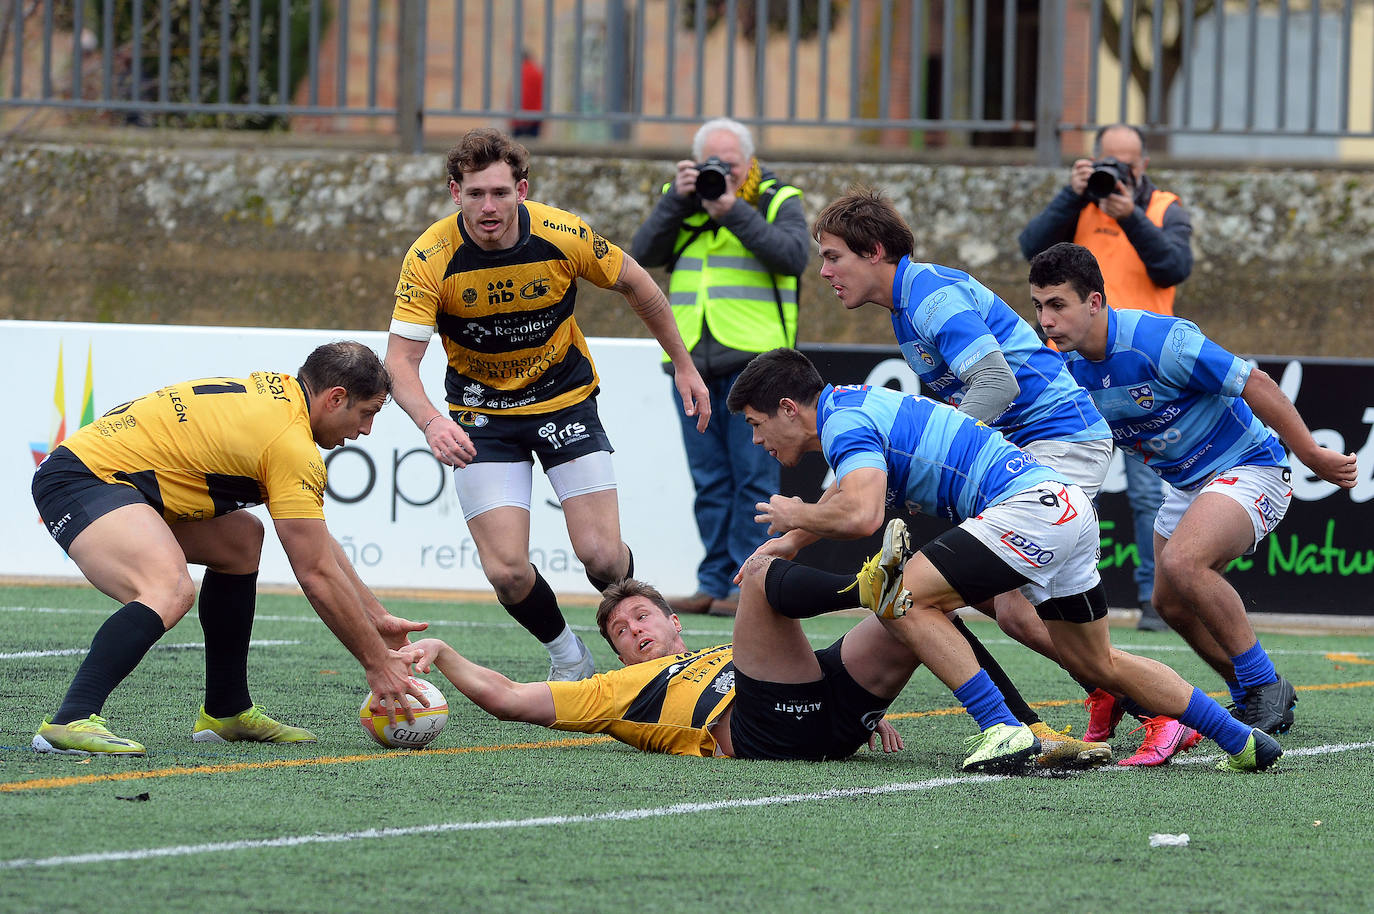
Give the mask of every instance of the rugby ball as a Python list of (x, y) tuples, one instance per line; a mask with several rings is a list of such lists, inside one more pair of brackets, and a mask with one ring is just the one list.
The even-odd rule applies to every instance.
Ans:
[(430, 704), (426, 708), (413, 696), (407, 694), (406, 699), (414, 712), (414, 722), (409, 722), (398, 712), (396, 724), (390, 723), (385, 713), (374, 715), (372, 709), (373, 695), (370, 691), (360, 707), (360, 726), (371, 738), (383, 747), (420, 749), (427, 745), (438, 736), (446, 724), (449, 714), (447, 702), (441, 692), (431, 682), (412, 678), (412, 683), (418, 686)]

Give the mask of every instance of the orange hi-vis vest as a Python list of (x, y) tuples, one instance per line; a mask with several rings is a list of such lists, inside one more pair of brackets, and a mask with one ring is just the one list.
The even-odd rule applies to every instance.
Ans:
[[(1151, 280), (1140, 257), (1117, 221), (1105, 213), (1096, 205), (1087, 205), (1081, 210), (1073, 241), (1091, 250), (1098, 262), (1103, 276), (1107, 305), (1118, 308), (1134, 308), (1172, 316), (1175, 296), (1175, 287), (1161, 288)], [(1152, 194), (1146, 212), (1147, 218), (1157, 226), (1162, 226), (1166, 209), (1179, 198), (1173, 193), (1156, 189)]]

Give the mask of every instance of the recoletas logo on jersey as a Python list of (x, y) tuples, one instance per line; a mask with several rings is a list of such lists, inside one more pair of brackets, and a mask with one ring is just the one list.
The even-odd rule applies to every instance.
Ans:
[(1132, 400), (1142, 409), (1151, 409), (1155, 403), (1153, 392), (1149, 384), (1142, 384), (1137, 386), (1129, 387), (1127, 391)]

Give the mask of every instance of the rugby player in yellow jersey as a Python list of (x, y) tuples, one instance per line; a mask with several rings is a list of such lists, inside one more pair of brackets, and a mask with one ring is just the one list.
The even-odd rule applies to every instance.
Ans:
[(866, 618), (828, 648), (814, 651), (798, 619), (854, 603), (843, 593), (855, 579), (757, 553), (744, 565), (732, 643), (689, 652), (681, 637), (681, 624), (662, 595), (653, 587), (630, 578), (606, 588), (597, 615), (598, 627), (625, 666), (576, 682), (517, 682), (465, 658), (440, 639), (423, 639), (403, 649), (424, 673), (436, 667), (472, 702), (499, 719), (527, 722), (559, 730), (604, 733), (644, 751), (693, 756), (814, 760), (845, 759), (866, 743), (889, 752), (903, 748), (903, 741), (883, 716), (919, 664), (916, 658), (874, 618)]
[(44, 460), (33, 479), (33, 498), (50, 533), (95, 588), (123, 604), (99, 629), (58, 711), (43, 722), (32, 742), (37, 751), (87, 755), (144, 755), (144, 745), (111, 733), (100, 714), (107, 697), (136, 666), (150, 647), (188, 612), (196, 594), (187, 563), (206, 566), (198, 604), (206, 651), (206, 691), (192, 737), (196, 741), (314, 742), (311, 732), (272, 720), (250, 699), (247, 663), (264, 526), (258, 517), (240, 508), (265, 504), (298, 581), (319, 616), (362, 665), (380, 711), (393, 718), (408, 692), (423, 700), (398, 649), (426, 625), (391, 616), (366, 588), (327, 529), (322, 512), (326, 473), (320, 451), (367, 434), (390, 392), (390, 378), (375, 352), (358, 342), (336, 342), (314, 349), (296, 376), (261, 371), (244, 378), (212, 378), (173, 385), (117, 407), (71, 435)]
[[(572, 213), (527, 200), (528, 150), (495, 129), (468, 132), (447, 157), (450, 193), (460, 211), (431, 225), (408, 251), (397, 286), (386, 361), (394, 381), (394, 398), (421, 430), (434, 457), (455, 469), (455, 486), (483, 571), (508, 613), (548, 648), (551, 680), (577, 680), (595, 672), (590, 652), (566, 624), (551, 587), (528, 559), (533, 460), (537, 457), (560, 502), (575, 555), (598, 590), (633, 574), (632, 554), (621, 538), (611, 445), (596, 411), (598, 376), (573, 313), (579, 277), (623, 295), (671, 359), (684, 411), (704, 431), (710, 414), (709, 394), (681, 339), (666, 298), (646, 271)], [(448, 359), (445, 381), (446, 410), (437, 409), (426, 392), (418, 368), (432, 336), (438, 332)]]

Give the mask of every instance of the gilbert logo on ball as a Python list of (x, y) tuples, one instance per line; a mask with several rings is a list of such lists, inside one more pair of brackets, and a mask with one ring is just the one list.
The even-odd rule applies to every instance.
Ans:
[(418, 679), (411, 679), (412, 684), (418, 685), (429, 703), (429, 707), (425, 707), (413, 696), (407, 695), (406, 699), (415, 714), (413, 723), (406, 720), (403, 714), (398, 711), (395, 725), (389, 722), (385, 713), (374, 715), (371, 709), (373, 694), (369, 692), (360, 709), (360, 726), (371, 738), (384, 747), (393, 748), (422, 748), (431, 742), (445, 726), (449, 715), (447, 702), (441, 692), (430, 682)]

